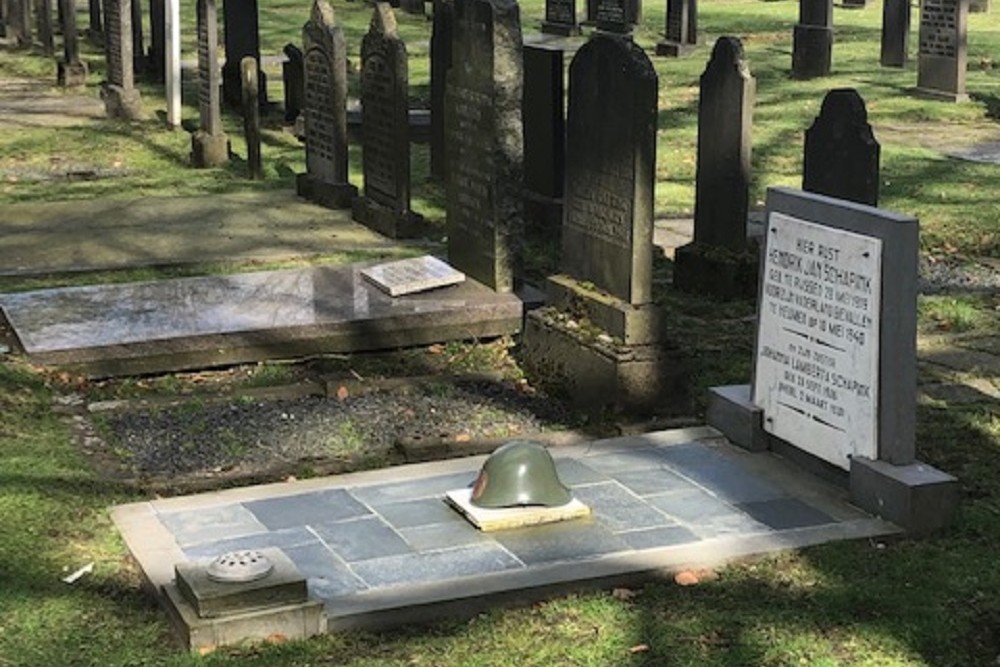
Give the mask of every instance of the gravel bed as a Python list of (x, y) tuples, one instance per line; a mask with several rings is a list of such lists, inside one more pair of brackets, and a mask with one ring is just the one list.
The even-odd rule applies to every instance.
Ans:
[(932, 258), (922, 255), (919, 262), (920, 292), (925, 294), (970, 293), (995, 293), (1000, 291), (1000, 262), (987, 258), (978, 260), (954, 257)]
[(309, 397), (285, 400), (239, 400), (220, 402), (194, 402), (167, 408), (115, 411), (99, 418), (110, 450), (134, 475), (157, 476), (219, 472), (239, 466), (243, 468), (322, 459), (360, 460), (387, 455), (399, 438), (419, 436), (446, 440), (515, 437), (569, 424), (573, 415), (559, 402), (519, 390), (515, 385), (484, 381), (475, 381), (450, 384), (421, 385), (403, 390), (379, 391), (343, 398)]

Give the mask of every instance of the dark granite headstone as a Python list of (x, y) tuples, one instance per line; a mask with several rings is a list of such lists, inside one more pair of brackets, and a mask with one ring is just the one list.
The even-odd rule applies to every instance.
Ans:
[(29, 0), (8, 0), (7, 35), (14, 47), (20, 49), (29, 49), (32, 44), (32, 38), (30, 22), (31, 9)]
[(598, 29), (613, 33), (624, 34), (630, 33), (633, 25), (637, 22), (640, 8), (639, 0), (593, 0), (593, 4), (588, 4), (588, 9), (593, 11), (592, 17), (588, 12), (588, 17)]
[(689, 53), (697, 43), (697, 0), (667, 0), (664, 39), (656, 45), (656, 55), (676, 57)]
[(306, 156), (306, 172), (297, 176), (297, 191), (299, 195), (330, 208), (350, 208), (357, 195), (357, 188), (349, 183), (346, 107), (347, 91), (347, 58), (345, 41), (341, 28), (336, 25), (333, 10), (326, 0), (314, 0), (309, 21), (303, 26), (305, 86), (304, 108)]
[(103, 40), (102, 0), (89, 0), (88, 5), (89, 14), (88, 15), (89, 20), (88, 37), (93, 41)]
[(408, 67), (406, 46), (398, 35), (395, 16), (387, 2), (377, 2), (368, 32), (363, 39), (361, 53), (362, 156), (363, 160), (364, 194), (353, 202), (353, 218), (372, 229), (393, 238), (412, 236), (421, 229), (422, 217), (410, 210), (410, 151), (408, 113)]
[(164, 0), (149, 0), (150, 18), (150, 43), (148, 55), (148, 73), (152, 80), (159, 82), (165, 81), (166, 73), (166, 6)]
[(538, 44), (524, 46), (524, 96), (523, 100), (525, 205), (526, 233), (537, 233), (539, 238), (558, 238), (562, 220), (562, 203), (565, 169), (565, 123), (564, 46)]
[(294, 122), (301, 112), (304, 98), (304, 70), (303, 53), (295, 44), (288, 43), (283, 49), (286, 59), (282, 64), (285, 109), (284, 117), (287, 122)]
[(134, 76), (132, 52), (131, 0), (105, 0), (104, 8), (105, 16), (105, 36), (106, 80), (102, 86), (102, 94), (108, 116), (112, 118), (137, 119), (142, 117), (140, 92), (134, 87)]
[(261, 104), (266, 103), (266, 77), (260, 69), (260, 52), (258, 6), (257, 0), (223, 0), (225, 63), (222, 69), (223, 101), (231, 107), (240, 108), (242, 103), (242, 90), (240, 64), (243, 57), (252, 56), (258, 61), (258, 78), (261, 88), (259, 96)]
[(455, 268), (499, 292), (512, 291), (518, 269), (523, 215), (522, 40), (518, 6), (514, 0), (455, 0), (452, 66), (448, 72), (445, 96), (445, 134), (447, 149), (446, 203), (448, 238), (448, 261)]
[(63, 36), (64, 57), (58, 64), (57, 78), (59, 85), (66, 87), (73, 87), (85, 85), (87, 73), (87, 65), (79, 59), (79, 43), (76, 19), (75, 0), (58, 0), (63, 8), (62, 14), (63, 18), (62, 32)]
[(880, 62), (882, 66), (891, 67), (904, 67), (908, 59), (909, 37), (911, 17), (910, 0), (884, 0), (882, 21), (881, 46)]
[(576, 12), (576, 0), (545, 0), (545, 17), (541, 25), (541, 32), (543, 33), (567, 36), (573, 36), (581, 34), (581, 29), (577, 21)]
[(752, 117), (755, 93), (755, 81), (749, 72), (740, 40), (734, 37), (721, 37), (715, 44), (710, 62), (701, 77), (698, 113), (698, 135), (694, 241), (675, 251), (674, 284), (682, 290), (725, 297), (752, 296), (756, 290), (755, 270), (757, 263), (747, 241), (747, 224), (750, 175)]
[(825, 96), (820, 113), (805, 134), (803, 174), (803, 190), (874, 206), (878, 204), (880, 147), (868, 122), (864, 101), (855, 89), (833, 89)]
[(258, 74), (257, 60), (251, 56), (243, 57), (240, 64), (242, 89), (242, 107), (244, 132), (247, 148), (247, 160), (248, 178), (258, 180), (262, 178), (261, 141), (260, 114)]
[(229, 141), (222, 128), (220, 93), (220, 80), (217, 55), (218, 43), (217, 15), (216, 0), (197, 0), (198, 74), (199, 128), (192, 136), (192, 164), (196, 167), (213, 167), (225, 164), (229, 161)]
[(432, 178), (440, 180), (444, 179), (446, 172), (446, 157), (444, 123), (444, 105), (447, 76), (452, 60), (451, 50), (454, 19), (454, 0), (434, 0), (432, 30), (430, 48), (431, 114), (430, 170)]
[(142, 0), (132, 0), (130, 4), (131, 16), (132, 49), (133, 67), (133, 71), (136, 75), (146, 72), (146, 65), (143, 26)]
[(54, 31), (52, 15), (53, 11), (52, 0), (35, 0), (35, 14), (37, 34), (43, 53), (47, 56), (52, 56), (55, 54)]
[(917, 92), (928, 96), (954, 101), (964, 101), (968, 99), (966, 92), (967, 45), (968, 0), (922, 0), (920, 18), (918, 75)]
[(565, 207), (561, 264), (563, 272), (578, 280), (592, 283), (601, 290), (631, 305), (646, 304), (651, 298), (653, 195), (657, 106), (657, 77), (647, 56), (631, 40), (597, 32), (575, 55), (570, 67), (569, 107), (568, 111)]
[(798, 79), (808, 79), (827, 76), (831, 73), (833, 36), (833, 0), (800, 0), (800, 22), (794, 26), (793, 39), (792, 77)]

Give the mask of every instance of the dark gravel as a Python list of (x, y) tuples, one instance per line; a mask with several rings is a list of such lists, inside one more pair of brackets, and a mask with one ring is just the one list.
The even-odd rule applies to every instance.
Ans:
[(1000, 289), (1000, 261), (987, 258), (973, 259), (954, 256), (935, 257), (921, 256), (919, 268), (920, 280), (920, 293), (929, 294), (972, 293), (997, 293)]
[(558, 402), (519, 389), (516, 385), (485, 381), (412, 386), (405, 390), (379, 391), (344, 398), (307, 397), (293, 400), (258, 401), (192, 402), (167, 408), (113, 411), (100, 418), (109, 448), (132, 473), (145, 476), (162, 476), (217, 472), (229, 469), (328, 459), (355, 461), (384, 459), (399, 438), (423, 437), (456, 440), (512, 437), (570, 424), (571, 414)]

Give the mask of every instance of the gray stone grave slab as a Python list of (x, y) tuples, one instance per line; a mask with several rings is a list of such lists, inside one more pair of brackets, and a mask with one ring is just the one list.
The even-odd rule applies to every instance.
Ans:
[(602, 556), (625, 550), (626, 546), (603, 521), (599, 522), (592, 519), (579, 519), (572, 521), (546, 524), (532, 527), (500, 531), (495, 534), (495, 539), (504, 549), (526, 565), (584, 560)]
[(320, 539), (304, 525), (296, 525), (290, 528), (272, 529), (247, 535), (222, 539), (216, 541), (199, 543), (183, 548), (184, 555), (190, 560), (204, 563), (224, 554), (235, 551), (252, 550), (258, 550), (269, 547), (281, 548), (287, 555), (289, 549), (307, 546), (311, 544), (320, 545)]
[(341, 489), (322, 491), (249, 502), (244, 505), (256, 518), (271, 531), (298, 525), (340, 521), (352, 518), (358, 518), (371, 514), (370, 510), (355, 499), (346, 491)]
[[(446, 522), (421, 525), (399, 529), (399, 533), (412, 548), (418, 551), (432, 551), (441, 549), (442, 545), (455, 546), (463, 546), (477, 544), (491, 544), (492, 540), (487, 534), (480, 530), (449, 507), (445, 507), (452, 517)], [(434, 499), (428, 502), (444, 504), (438, 499)]]
[(909, 39), (911, 20), (911, 0), (884, 0), (882, 22), (880, 61), (881, 65), (887, 67), (905, 67), (909, 57)]
[(743, 511), (750, 515), (753, 519), (774, 529), (789, 529), (833, 523), (833, 519), (821, 511), (797, 499), (787, 498), (777, 498), (775, 499), (742, 503), (737, 506)]
[(917, 94), (955, 102), (967, 101), (966, 84), (967, 60), (968, 0), (922, 0), (920, 15)]
[(855, 89), (845, 88), (830, 90), (824, 98), (819, 115), (805, 132), (802, 189), (837, 198), (874, 206), (878, 203), (880, 175), (880, 147), (867, 120), (867, 112), (864, 101)]
[(523, 212), (522, 39), (518, 4), (512, 0), (455, 0), (452, 51), (452, 67), (448, 70), (445, 97), (445, 138), (448, 151), (446, 189), (448, 260), (456, 269), (500, 292), (512, 292), (519, 270)]
[(574, 497), (589, 506), (599, 508), (592, 511), (606, 527), (615, 532), (659, 527), (674, 523), (663, 514), (650, 506), (624, 486), (617, 482), (606, 482), (598, 484), (584, 485), (574, 488)]
[(199, 128), (192, 136), (191, 160), (194, 167), (215, 167), (225, 165), (229, 160), (229, 140), (222, 128), (221, 116), (220, 79), (218, 64), (218, 26), (216, 4), (215, 0), (197, 0), (196, 12), (198, 57), (198, 92)]
[(637, 550), (649, 549), (695, 542), (701, 539), (688, 529), (679, 525), (664, 526), (630, 531), (618, 533), (618, 537), (631, 548)]
[(159, 516), (160, 522), (170, 530), (179, 546), (186, 547), (208, 542), (216, 542), (224, 538), (242, 537), (266, 532), (268, 528), (261, 523), (244, 506), (238, 505), (226, 505), (191, 511), (166, 512)]
[(380, 349), (512, 334), (520, 330), (523, 306), (514, 294), (497, 294), (472, 279), (444, 289), (392, 298), (359, 275), (365, 264), (135, 283), (64, 288), (0, 295), (0, 303), (23, 348), (34, 363), (68, 366), (93, 376), (192, 368), (312, 354)]
[(667, 0), (666, 5), (664, 38), (656, 44), (656, 54), (662, 56), (678, 57), (690, 53), (698, 41), (697, 30), (697, 0)]
[(368, 586), (350, 570), (350, 568), (325, 545), (318, 542), (281, 548), (306, 579), (310, 596), (315, 599), (325, 600), (366, 590)]
[(793, 28), (792, 77), (798, 79), (809, 79), (827, 76), (831, 73), (832, 61), (832, 49), (834, 36), (833, 23), (833, 0), (800, 0), (799, 22)]
[(338, 556), (353, 567), (355, 573), (372, 586), (378, 585), (377, 581), (364, 574), (365, 570), (357, 568), (358, 563), (375, 559), (379, 560), (412, 552), (411, 548), (395, 530), (381, 517), (375, 515), (335, 522), (315, 524), (312, 528), (328, 547)]
[(727, 298), (752, 296), (756, 285), (758, 260), (755, 249), (747, 239), (747, 223), (750, 179), (752, 118), (756, 87), (755, 79), (750, 75), (740, 39), (723, 36), (716, 41), (711, 58), (700, 80), (694, 234), (693, 242), (675, 249), (673, 283), (681, 290)]
[(306, 165), (307, 171), (297, 177), (296, 188), (299, 195), (330, 208), (350, 208), (357, 195), (357, 188), (349, 182), (347, 125), (346, 114), (347, 82), (347, 64), (346, 45), (342, 30), (336, 24), (333, 10), (326, 0), (314, 0), (309, 21), (303, 27), (305, 82), (305, 96), (303, 113), (305, 121)]
[(134, 86), (133, 52), (132, 47), (132, 0), (106, 0), (104, 7), (105, 28), (104, 37), (106, 64), (106, 79), (102, 86), (101, 94), (109, 117), (130, 120), (139, 119), (143, 116), (139, 91)]
[(62, 10), (63, 58), (59, 61), (57, 71), (57, 80), (60, 85), (66, 87), (78, 87), (86, 84), (87, 66), (79, 57), (79, 41), (74, 0), (59, 0)]
[(423, 217), (411, 209), (408, 62), (406, 46), (398, 34), (395, 16), (388, 2), (376, 2), (369, 30), (363, 38), (361, 50), (361, 135), (364, 194), (353, 202), (353, 218), (374, 230), (392, 238), (403, 238), (418, 235), (424, 228)]
[(372, 588), (382, 588), (400, 585), (416, 578), (423, 582), (452, 581), (464, 577), (471, 577), (518, 568), (522, 565), (510, 552), (494, 544), (472, 544), (452, 549), (399, 555), (353, 563), (353, 570)]
[(374, 506), (374, 510), (380, 515), (394, 528), (398, 530), (436, 524), (458, 523), (463, 520), (459, 514), (445, 504), (439, 497), (411, 500)]
[[(241, 59), (249, 56), (256, 60), (260, 70), (260, 46), (258, 4), (257, 0), (222, 0), (223, 14), (225, 62), (222, 69), (222, 82), (223, 100), (228, 106), (240, 109), (242, 104)], [(266, 77), (261, 75), (258, 82), (261, 87), (259, 98), (261, 104), (267, 103)]]

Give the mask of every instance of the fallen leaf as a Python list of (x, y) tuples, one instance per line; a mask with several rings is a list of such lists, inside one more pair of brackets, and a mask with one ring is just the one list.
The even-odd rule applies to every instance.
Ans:
[(200, 655), (206, 655), (211, 653), (216, 650), (216, 645), (208, 645), (199, 647), (197, 650)]
[(342, 385), (338, 387), (336, 393), (336, 397), (341, 401), (345, 400), (349, 395), (349, 391), (346, 386)]
[(698, 584), (700, 580), (696, 573), (689, 570), (685, 570), (676, 574), (674, 578), (675, 583), (681, 586), (689, 586)]
[(292, 482), (296, 482), (297, 480), (296, 476), (292, 475), (288, 475), (285, 480), (285, 481), (290, 483)]
[(471, 439), (471, 434), (464, 432), (457, 434), (454, 438), (456, 442), (469, 442)]
[(432, 344), (427, 349), (430, 354), (440, 354), (444, 352), (444, 346), (440, 344)]
[(640, 644), (630, 647), (629, 652), (633, 654), (638, 653), (645, 652), (650, 650), (650, 646), (646, 644)]
[(288, 641), (288, 637), (286, 635), (278, 633), (274, 633), (266, 637), (265, 642), (274, 644), (281, 643)]

